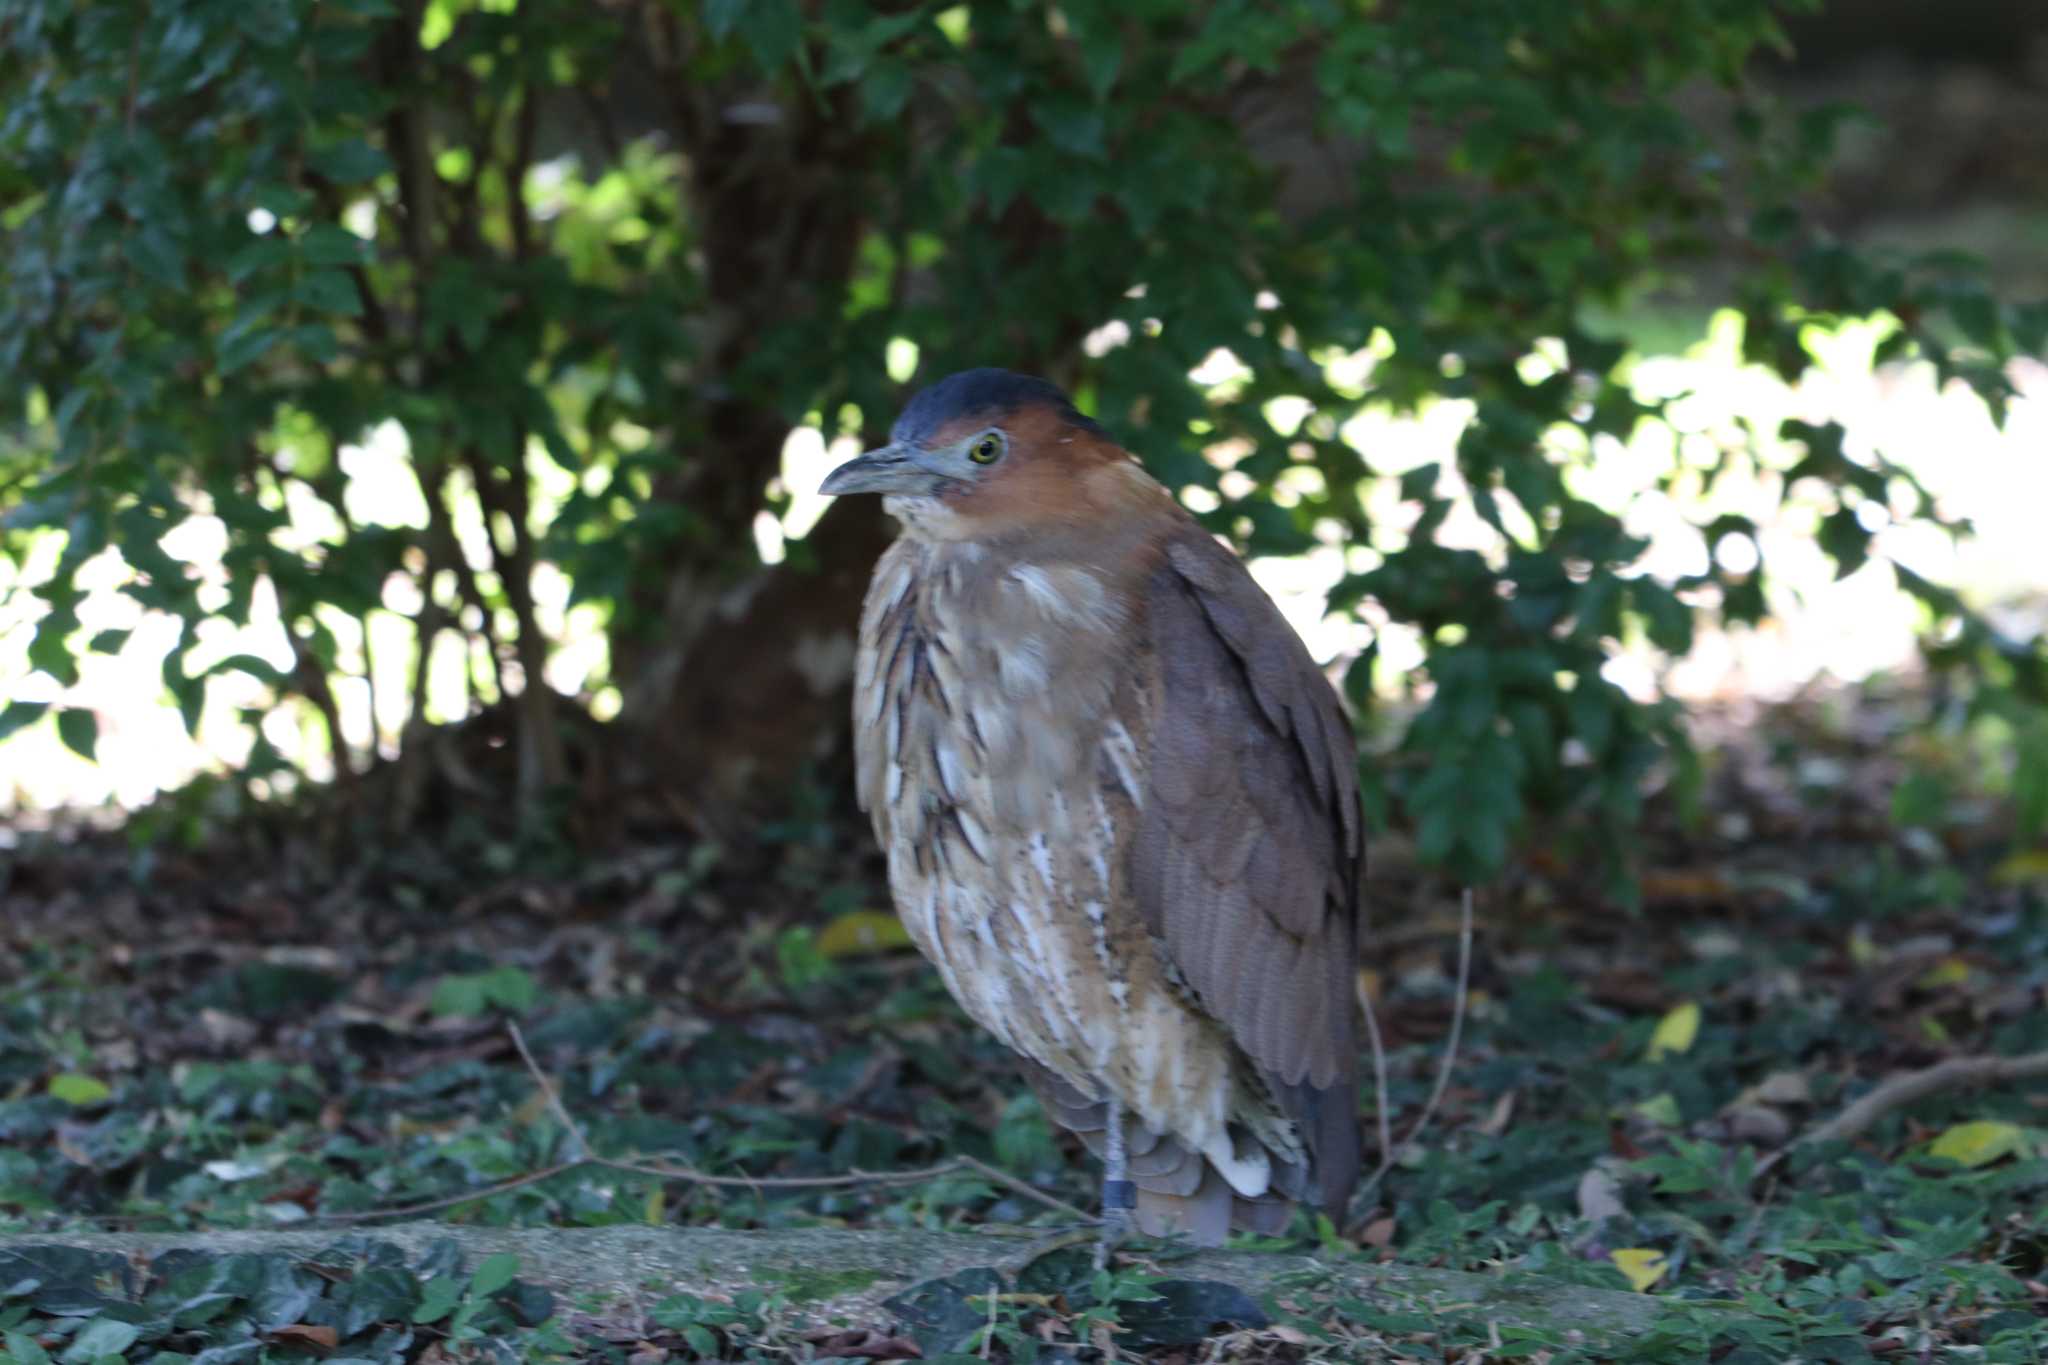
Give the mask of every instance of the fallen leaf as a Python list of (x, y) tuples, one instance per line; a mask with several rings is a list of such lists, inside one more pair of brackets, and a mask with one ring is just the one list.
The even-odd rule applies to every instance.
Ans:
[(1921, 976), (1915, 983), (1920, 990), (1935, 990), (1965, 983), (1970, 979), (1971, 970), (1967, 962), (1958, 957), (1949, 957)]
[(1808, 1078), (1802, 1071), (1774, 1071), (1755, 1087), (1754, 1098), (1765, 1103), (1779, 1105), (1801, 1105), (1812, 1103), (1811, 1085)]
[(1695, 1002), (1687, 1001), (1673, 1008), (1662, 1017), (1652, 1035), (1647, 1050), (1647, 1060), (1655, 1062), (1670, 1054), (1682, 1054), (1690, 1050), (1696, 1040), (1701, 1020), (1701, 1007)]
[(273, 1340), (296, 1341), (321, 1349), (330, 1349), (336, 1346), (339, 1340), (338, 1329), (331, 1325), (311, 1324), (288, 1324), (270, 1330), (266, 1335)]
[(858, 910), (841, 915), (832, 921), (819, 933), (815, 943), (817, 951), (826, 958), (838, 958), (890, 951), (913, 946), (912, 941), (897, 916), (890, 912), (877, 910)]
[(1682, 1123), (1683, 1117), (1674, 1095), (1664, 1092), (1637, 1103), (1629, 1111), (1636, 1116), (1661, 1127), (1677, 1127)]
[(1361, 1242), (1379, 1249), (1384, 1249), (1391, 1245), (1396, 1227), (1396, 1220), (1391, 1217), (1382, 1217), (1367, 1225), (1360, 1237)]
[(93, 1077), (77, 1073), (63, 1073), (51, 1078), (47, 1091), (55, 1098), (75, 1107), (87, 1107), (103, 1103), (111, 1097), (111, 1089), (103, 1082)]
[(1641, 880), (1641, 894), (1649, 902), (1675, 900), (1697, 902), (1726, 899), (1732, 893), (1726, 879), (1717, 872), (1709, 869), (1648, 871)]
[(1791, 1135), (1791, 1122), (1775, 1109), (1766, 1106), (1737, 1104), (1726, 1111), (1725, 1118), (1729, 1135), (1739, 1141), (1753, 1142), (1772, 1147), (1782, 1145)]
[(289, 1158), (287, 1153), (280, 1151), (267, 1154), (260, 1158), (240, 1160), (218, 1160), (204, 1163), (202, 1169), (210, 1176), (225, 1183), (233, 1183), (251, 1179), (270, 1173)]
[(1505, 1131), (1513, 1115), (1518, 1091), (1511, 1089), (1504, 1092), (1495, 1100), (1487, 1117), (1476, 1126), (1479, 1132), (1490, 1137), (1496, 1137)]
[(1640, 1248), (1622, 1248), (1610, 1251), (1610, 1259), (1638, 1292), (1646, 1292), (1663, 1277), (1668, 1266), (1665, 1254), (1654, 1249)]
[(2035, 849), (2014, 853), (2000, 862), (1992, 872), (1993, 880), (2006, 884), (2014, 884), (2035, 879), (2048, 878), (2048, 849)]
[(2025, 1131), (2016, 1124), (1996, 1121), (1973, 1121), (1950, 1127), (1928, 1146), (1929, 1155), (1947, 1158), (1969, 1169), (1980, 1167), (2021, 1150), (2025, 1144)]

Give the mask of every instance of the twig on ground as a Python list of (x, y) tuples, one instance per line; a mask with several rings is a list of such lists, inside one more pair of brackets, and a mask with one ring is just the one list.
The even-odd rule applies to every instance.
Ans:
[(393, 1205), (346, 1213), (314, 1214), (307, 1222), (349, 1224), (429, 1213), (484, 1199), (543, 1182), (590, 1163), (586, 1160), (558, 1163), (488, 1186), (436, 1199), (401, 1205)]
[[(1459, 945), (1459, 960), (1451, 1028), (1432, 1091), (1421, 1114), (1409, 1132), (1399, 1143), (1383, 1148), (1381, 1163), (1363, 1187), (1360, 1195), (1370, 1195), (1393, 1166), (1416, 1143), (1432, 1120), (1446, 1091), (1458, 1057), (1467, 1005), (1473, 932), (1474, 900), (1472, 891), (1468, 887), (1462, 895)], [(1385, 1099), (1382, 1091), (1381, 1105), (1384, 1111)]]
[(956, 1174), (972, 1173), (1048, 1208), (1083, 1222), (1093, 1222), (1088, 1213), (972, 1156), (958, 1155), (927, 1167), (887, 1172), (853, 1171), (845, 1175), (813, 1177), (721, 1176), (684, 1166), (630, 1162), (597, 1156), (561, 1101), (558, 1093), (539, 1067), (516, 1025), (508, 1025), (516, 1048), (556, 1117), (569, 1131), (573, 1158), (488, 1186), (429, 1201), (342, 1214), (318, 1215), (314, 1221), (353, 1223), (432, 1212), (523, 1188), (577, 1169), (592, 1167), (665, 1180), (674, 1180), (716, 1188), (773, 1189), (821, 1189), (869, 1185), (896, 1186), (922, 1183)]
[(571, 1162), (579, 1161), (593, 1153), (580, 1127), (567, 1112), (553, 1083), (537, 1063), (517, 1023), (508, 1020), (507, 1027), (518, 1053), (543, 1094), (549, 1108), (566, 1130), (568, 1145), (564, 1160)]
[(1789, 1145), (1758, 1162), (1752, 1179), (1760, 1177), (1784, 1160), (1794, 1149), (1819, 1142), (1852, 1139), (1870, 1128), (1888, 1113), (1945, 1091), (2006, 1082), (2048, 1078), (2048, 1051), (2010, 1057), (1982, 1056), (1951, 1058), (1928, 1068), (1892, 1077), (1844, 1108), (1840, 1113), (1808, 1130)]

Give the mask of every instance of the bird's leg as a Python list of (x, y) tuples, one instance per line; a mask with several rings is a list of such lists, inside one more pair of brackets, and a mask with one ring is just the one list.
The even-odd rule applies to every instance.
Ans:
[(1127, 1235), (1135, 1200), (1135, 1186), (1128, 1177), (1123, 1107), (1119, 1099), (1112, 1094), (1106, 1101), (1107, 1109), (1102, 1196), (1102, 1226), (1095, 1260), (1098, 1268), (1106, 1267), (1111, 1254)]

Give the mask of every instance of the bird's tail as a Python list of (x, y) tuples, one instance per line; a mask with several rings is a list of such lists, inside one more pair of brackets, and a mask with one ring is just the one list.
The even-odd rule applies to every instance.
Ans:
[[(1238, 1194), (1212, 1163), (1171, 1136), (1156, 1133), (1127, 1112), (1125, 1130), (1128, 1175), (1136, 1187), (1135, 1225), (1146, 1236), (1182, 1235), (1201, 1246), (1221, 1245), (1232, 1227), (1272, 1236), (1285, 1231), (1296, 1200), (1313, 1196), (1310, 1170), (1304, 1162), (1287, 1162), (1269, 1151), (1272, 1175), (1268, 1193), (1252, 1199)], [(1091, 1098), (1049, 1070), (1027, 1062), (1027, 1075), (1051, 1119), (1076, 1134), (1099, 1160), (1106, 1151), (1107, 1103)], [(1234, 1124), (1230, 1134), (1240, 1153), (1247, 1155), (1257, 1139)]]

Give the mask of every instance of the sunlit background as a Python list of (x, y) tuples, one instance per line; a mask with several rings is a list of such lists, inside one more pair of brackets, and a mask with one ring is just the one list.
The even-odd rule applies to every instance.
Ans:
[[(1703, 625), (1692, 653), (1678, 660), (1634, 639), (1607, 666), (1608, 677), (1635, 695), (1783, 697), (1822, 678), (1850, 682), (1914, 664), (1926, 612), (1896, 586), (1892, 561), (1954, 589), (2023, 636), (2042, 629), (2048, 541), (2039, 530), (2048, 484), (2048, 366), (2016, 361), (2009, 376), (2019, 393), (2002, 428), (1964, 385), (1938, 387), (1928, 364), (1873, 367), (1873, 350), (1889, 329), (1883, 318), (1806, 331), (1817, 367), (1794, 389), (1761, 366), (1741, 363), (1741, 317), (1722, 311), (1680, 352), (1631, 356), (1629, 381), (1643, 399), (1677, 398), (1666, 420), (1644, 421), (1627, 442), (1557, 428), (1545, 456), (1566, 466), (1577, 491), (1620, 515), (1650, 546), (1637, 569), (1667, 579), (1703, 571), (1710, 555), (1736, 574), (1757, 564), (1758, 547), (1736, 536), (1710, 546), (1699, 528), (1727, 512), (1759, 523), (1771, 618), (1757, 628)], [(63, 538), (44, 533), (20, 564), (0, 559), (0, 701), (52, 703), (52, 712), (0, 743), (0, 813), (17, 826), (41, 825), (55, 810), (134, 808), (206, 771), (226, 772), (246, 763), (257, 734), (247, 715), (287, 761), (317, 780), (331, 775), (322, 722), (303, 699), (276, 704), (269, 686), (246, 671), (215, 676), (196, 730), (189, 734), (160, 674), (182, 624), (118, 592), (131, 568), (110, 548), (82, 574), (81, 636), (129, 632), (114, 653), (80, 653), (80, 681), (66, 689), (28, 662), (40, 602), (28, 591), (54, 573)], [(1410, 687), (1423, 650), (1413, 628), (1387, 621), (1368, 601), (1356, 617), (1325, 614), (1327, 589), (1401, 544), (1417, 513), (1393, 476), (1436, 461), (1447, 471), (1470, 404), (1439, 399), (1408, 415), (1368, 401), (1342, 432), (1375, 477), (1361, 481), (1374, 543), (1343, 545), (1334, 530), (1307, 556), (1256, 561), (1253, 571), (1322, 660), (1344, 660), (1378, 634), (1377, 690), (1392, 697)], [(1774, 435), (1783, 419), (1843, 423), (1852, 459), (1876, 451), (1919, 478), (1947, 517), (1968, 519), (1976, 535), (1959, 545), (1927, 523), (1892, 522), (1895, 509), (1865, 500), (1855, 515), (1876, 536), (1870, 561), (1839, 580), (1814, 535), (1835, 494), (1781, 496), (1784, 473), (1801, 453)], [(321, 609), (342, 647), (335, 699), (348, 745), (392, 755), (407, 720), (421, 599), (415, 578), (395, 572), (366, 624), (334, 608)], [(541, 563), (532, 581), (539, 622), (550, 640), (546, 682), (606, 719), (618, 709), (598, 607), (571, 604), (573, 583), (556, 566)], [(339, 452), (348, 516), (360, 526), (424, 527), (426, 513), (401, 425), (389, 421)], [(792, 430), (784, 447), (777, 513), (762, 512), (753, 529), (762, 560), (775, 563), (814, 526), (828, 502), (815, 491), (826, 471), (857, 449), (809, 424)], [(496, 696), (484, 647), (443, 632), (428, 670), (427, 720), (454, 721)], [(273, 595), (260, 586), (249, 626), (203, 620), (190, 671), (243, 654), (284, 672), (294, 665)], [(162, 547), (190, 566), (214, 606), (226, 600), (226, 528), (195, 495), (190, 516)], [(535, 530), (543, 527), (578, 481), (536, 445), (529, 453)], [(331, 508), (293, 483), (285, 497), (293, 546), (309, 546), (340, 532)], [(1457, 510), (1438, 539), (1500, 558), (1506, 545), (1448, 482)], [(475, 571), (490, 574), (489, 532), (473, 489), (454, 497), (457, 535)], [(71, 752), (56, 733), (56, 707), (90, 709), (100, 722), (96, 763)], [(1217, 351), (1191, 377), (1209, 387), (1231, 386), (1243, 372), (1236, 357)], [(1374, 352), (1328, 359), (1341, 384), (1369, 388)], [(899, 339), (885, 357), (893, 378), (908, 379), (917, 368), (916, 346)], [(1558, 362), (1541, 347), (1524, 359), (1525, 378), (1540, 381)], [(1267, 413), (1283, 433), (1303, 415), (1281, 399)], [(1749, 452), (1731, 472), (1707, 479), (1724, 451)], [(1201, 511), (1216, 494), (1191, 486), (1182, 497)], [(1229, 495), (1231, 451), (1212, 451)]]

